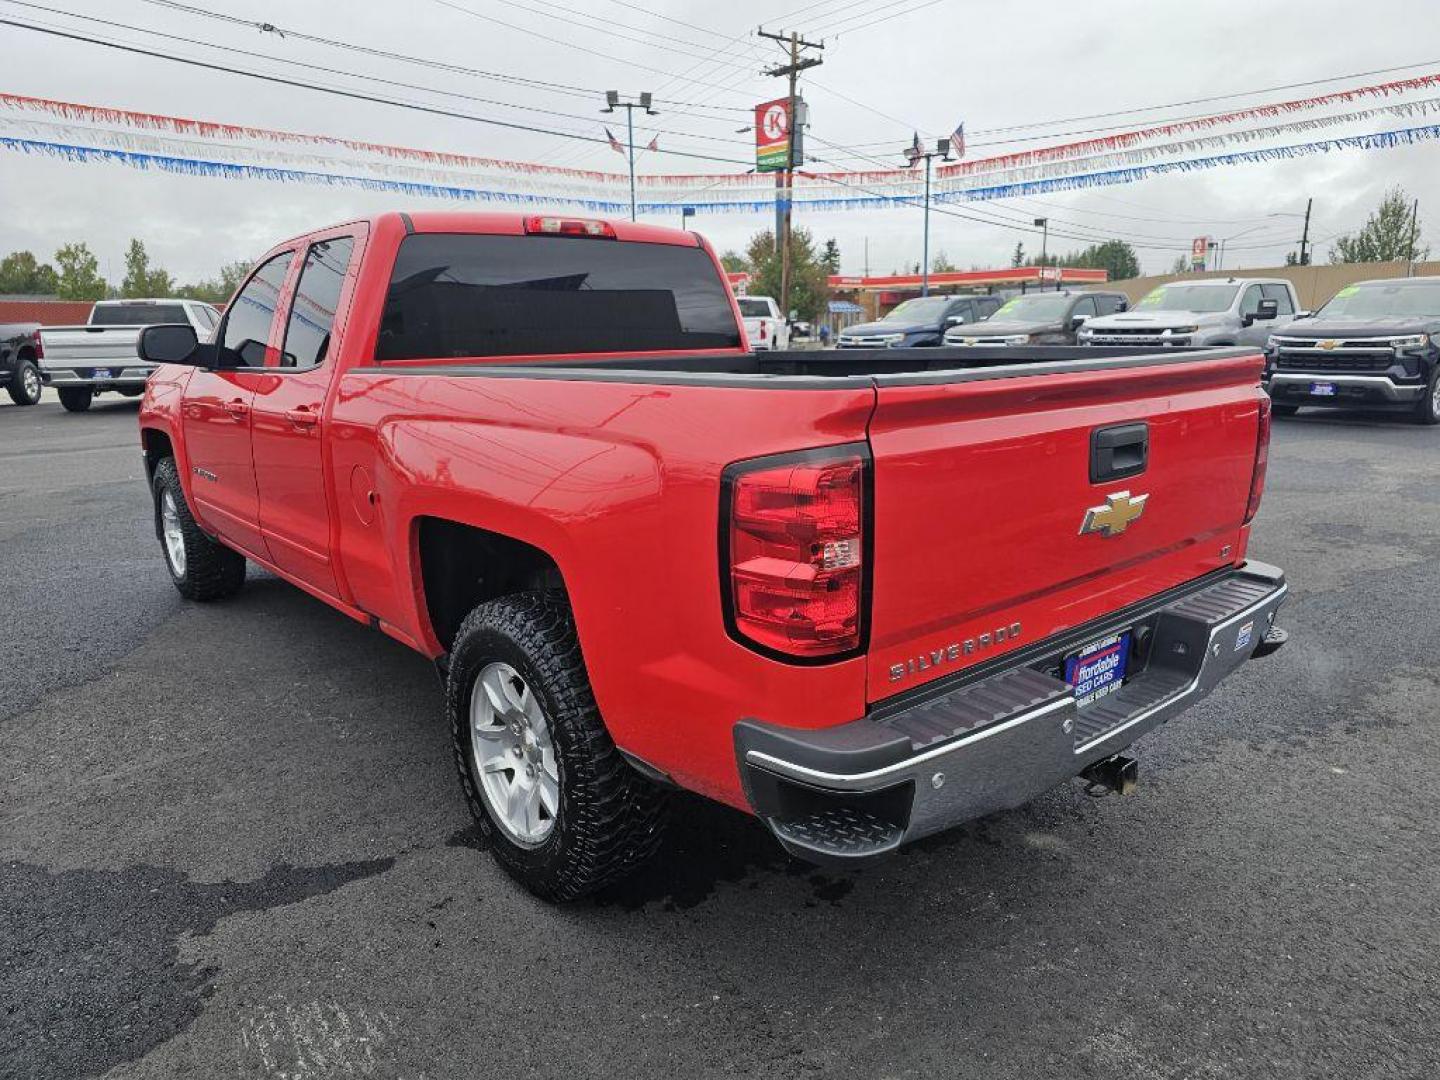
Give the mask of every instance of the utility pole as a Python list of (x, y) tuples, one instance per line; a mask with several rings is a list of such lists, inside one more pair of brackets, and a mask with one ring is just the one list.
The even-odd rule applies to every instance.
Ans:
[(1308, 237), (1313, 198), (1308, 198), (1304, 219), (1304, 225), (1300, 242), (1299, 265), (1304, 266), (1309, 265), (1308, 244)]
[(625, 109), (627, 116), (627, 136), (629, 171), (630, 216), (632, 221), (636, 220), (635, 151), (633, 121), (633, 111), (637, 108), (643, 109), (647, 115), (658, 115), (657, 111), (651, 108), (653, 98), (650, 92), (640, 93), (637, 101), (622, 101), (618, 91), (606, 91), (605, 97), (607, 106), (602, 113), (614, 113), (618, 107)]
[(1032, 220), (1034, 225), (1042, 228), (1042, 250), (1040, 258), (1040, 264), (1043, 268), (1047, 264), (1048, 238), (1048, 217), (1039, 217)]
[[(810, 42), (801, 38), (793, 31), (787, 35), (768, 32), (761, 27), (758, 31), (759, 36), (770, 39), (788, 48), (789, 63), (765, 70), (764, 74), (774, 77), (784, 76), (788, 77), (788, 103), (789, 125), (786, 142), (786, 162), (783, 177), (783, 214), (778, 222), (780, 234), (777, 238), (781, 257), (781, 290), (780, 303), (783, 318), (789, 319), (789, 302), (791, 279), (791, 228), (794, 170), (796, 166), (796, 131), (802, 121), (797, 108), (797, 79), (800, 72), (823, 63), (820, 57), (801, 57), (801, 51), (807, 49), (824, 50), (823, 42)], [(777, 198), (782, 197), (777, 183)]]
[(938, 139), (934, 151), (925, 151), (922, 147), (917, 133), (911, 146), (906, 149), (907, 168), (912, 168), (923, 159), (925, 166), (924, 207), (924, 217), (922, 250), (923, 254), (922, 269), (921, 296), (929, 296), (929, 232), (932, 160), (936, 157), (949, 161), (950, 139)]
[(1407, 251), (1407, 277), (1414, 277), (1414, 267), (1416, 250), (1418, 217), (1418, 197), (1412, 203), (1412, 212), (1410, 236)]

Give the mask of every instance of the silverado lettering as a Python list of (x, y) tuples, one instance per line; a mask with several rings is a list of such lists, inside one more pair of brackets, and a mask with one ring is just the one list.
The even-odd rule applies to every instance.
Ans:
[[(753, 347), (713, 249), (695, 233), (621, 221), (443, 211), (373, 216), (278, 243), (255, 266), (211, 334), (184, 320), (144, 328), (137, 359), (158, 365), (145, 384), (139, 431), (161, 550), (176, 589), (198, 602), (234, 595), (252, 562), (436, 662), (461, 790), (500, 864), (541, 897), (567, 900), (617, 879), (657, 849), (669, 788), (686, 788), (758, 816), (788, 852), (813, 861), (855, 862), (1028, 799), (1072, 777), (1131, 775), (1119, 752), (1208, 693), (1237, 666), (1284, 643), (1274, 617), (1287, 592), (1282, 571), (1247, 558), (1248, 535), (1263, 492), (1270, 424), (1260, 351), (998, 346), (793, 351)], [(1142, 504), (1116, 509), (1104, 544), (1075, 531), (1083, 507), (1107, 516), (1118, 478), (1149, 493), (1142, 527), (1119, 528)], [(1110, 648), (1092, 696), (1079, 695), (1064, 673)]]

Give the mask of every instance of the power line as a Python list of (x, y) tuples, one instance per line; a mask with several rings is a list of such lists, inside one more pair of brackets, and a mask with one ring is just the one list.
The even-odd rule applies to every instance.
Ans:
[[(595, 136), (587, 136), (567, 131), (478, 116), (425, 104), (392, 99), (271, 74), (234, 69), (218, 64), (84, 35), (75, 32), (0, 18), (0, 24), (47, 35), (237, 76), (329, 94), (335, 96), (498, 127), (600, 144), (608, 141)], [(656, 152), (678, 157), (742, 165), (747, 161), (677, 150), (657, 150)]]
[[(883, 23), (903, 16), (908, 15), (942, 2), (942, 0), (924, 0), (914, 6), (901, 11), (897, 11), (872, 20), (838, 30), (833, 30), (836, 36), (853, 32)], [(869, 14), (873, 12), (897, 6), (908, 0), (895, 0), (891, 3), (883, 5), (862, 14)], [(831, 27), (826, 27), (821, 30), (829, 31), (838, 23)], [(840, 20), (841, 24), (850, 20)], [(851, 18), (858, 18), (863, 16), (858, 15)]]
[[(26, 7), (53, 12), (111, 27), (147, 34), (165, 39), (267, 61), (395, 87), (529, 112), (589, 122), (589, 116), (425, 86), (363, 73), (349, 71), (224, 45), (201, 41), (161, 31), (81, 14), (68, 12), (18, 0), (4, 0)], [(657, 128), (645, 128), (647, 132), (734, 145), (746, 145), (745, 141), (727, 137)]]

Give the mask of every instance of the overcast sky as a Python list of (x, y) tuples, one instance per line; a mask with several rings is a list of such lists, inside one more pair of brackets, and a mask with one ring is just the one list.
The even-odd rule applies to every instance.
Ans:
[[(662, 147), (734, 160), (737, 165), (644, 153), (640, 172), (743, 172), (751, 154), (743, 109), (780, 94), (784, 83), (757, 73), (780, 56), (778, 47), (752, 36), (755, 28), (796, 30), (825, 38), (824, 65), (801, 76), (811, 112), (811, 149), (833, 161), (839, 153), (817, 141), (848, 145), (895, 164), (913, 129), (938, 137), (964, 118), (975, 156), (1039, 143), (981, 146), (998, 138), (980, 132), (1410, 65), (1392, 74), (1118, 118), (1130, 126), (1440, 70), (1440, 3), (1434, 0), (1309, 1), (1033, 0), (1022, 5), (976, 0), (831, 0), (774, 4), (687, 0), (189, 0), (195, 6), (314, 35), (570, 86), (654, 92), (665, 103), (654, 120)], [(46, 259), (64, 241), (86, 240), (113, 281), (123, 276), (123, 247), (135, 235), (181, 280), (213, 274), (223, 262), (254, 256), (287, 235), (371, 211), (444, 205), (407, 196), (134, 171), (118, 165), (74, 164), (0, 151), (0, 253), (27, 247)], [(1048, 214), (1055, 232), (1077, 228), (1136, 242), (1146, 272), (1164, 272), (1196, 234), (1232, 238), (1227, 267), (1276, 265), (1296, 245), (1299, 217), (1308, 196), (1316, 200), (1311, 232), (1323, 262), (1333, 235), (1358, 227), (1388, 187), (1398, 184), (1420, 199), (1423, 243), (1440, 245), (1440, 141), (1402, 149), (1345, 153), (1148, 179), (1134, 184), (996, 203), (1017, 219)], [(612, 170), (624, 165), (608, 148), (204, 71), (4, 26), (0, 91), (491, 156)], [(435, 103), (480, 115), (598, 135), (603, 123), (622, 129), (592, 98), (410, 66), (173, 10), (153, 0), (42, 0), (52, 11), (0, 0), (0, 17), (57, 26), (249, 68)], [(883, 274), (920, 258), (921, 213), (900, 209), (799, 214), (796, 223), (840, 242), (845, 272), (870, 271)], [(935, 215), (931, 246), (962, 267), (1007, 265), (1017, 239), (1037, 253), (1039, 236)], [(290, 66), (296, 60), (566, 114), (557, 116), (323, 76)], [(769, 214), (701, 216), (694, 225), (722, 248), (741, 248)], [(202, 44), (179, 44), (54, 13), (62, 10), (182, 35)], [(1027, 128), (1012, 135), (1030, 138), (1096, 126), (1094, 121)], [(250, 60), (208, 50), (203, 43), (251, 49), (276, 59)], [(1381, 118), (1356, 131), (1439, 122), (1435, 116), (1409, 121)], [(1051, 252), (1085, 245), (1051, 235)], [(708, 115), (687, 114), (683, 103), (704, 103)]]

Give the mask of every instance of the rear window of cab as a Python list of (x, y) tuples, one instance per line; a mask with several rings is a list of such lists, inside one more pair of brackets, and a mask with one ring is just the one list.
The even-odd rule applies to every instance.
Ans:
[(741, 340), (728, 289), (708, 253), (699, 247), (627, 242), (593, 237), (414, 234), (402, 240), (386, 296), (376, 350), (378, 361), (416, 359), (719, 349), (739, 347)]

